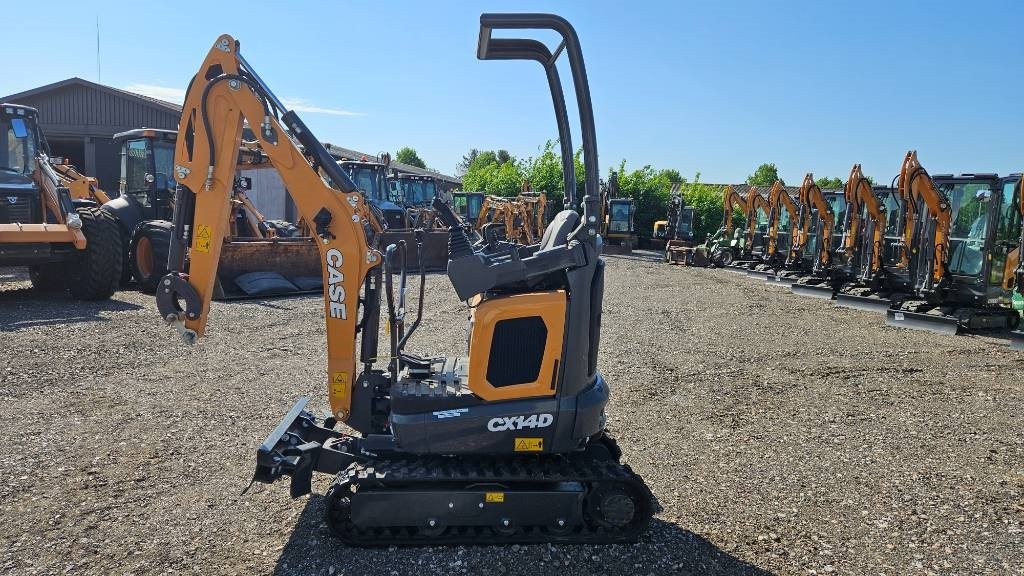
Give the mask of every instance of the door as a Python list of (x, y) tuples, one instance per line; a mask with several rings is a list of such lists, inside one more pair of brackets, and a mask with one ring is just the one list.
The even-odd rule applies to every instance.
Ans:
[(997, 206), (995, 239), (991, 255), (991, 268), (989, 276), (989, 300), (1006, 304), (1010, 302), (1013, 273), (1019, 257), (1020, 217), (1018, 208), (1019, 198), (1019, 178), (1008, 178), (1003, 181), (999, 197)]

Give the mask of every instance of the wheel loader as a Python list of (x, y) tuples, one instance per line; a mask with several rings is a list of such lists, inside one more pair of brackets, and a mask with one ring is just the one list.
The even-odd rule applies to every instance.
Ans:
[(0, 267), (27, 267), (33, 287), (41, 291), (69, 291), (72, 297), (83, 300), (100, 300), (110, 298), (117, 288), (123, 262), (116, 219), (97, 208), (93, 198), (74, 198), (66, 185), (68, 178), (62, 177), (48, 157), (48, 147), (39, 126), (37, 111), (33, 108), (0, 102)]
[[(310, 493), (313, 472), (336, 475), (323, 500), (327, 526), (341, 540), (351, 545), (464, 544), (527, 542), (605, 543), (635, 541), (647, 526), (658, 504), (642, 479), (620, 460), (621, 451), (605, 429), (610, 387), (598, 369), (603, 273), (597, 146), (586, 69), (576, 32), (564, 18), (546, 14), (483, 14), (480, 19), (478, 59), (537, 61), (545, 72), (554, 105), (567, 196), (565, 209), (554, 216), (538, 243), (473, 247), (454, 213), (440, 200), (432, 205), (448, 228), (447, 279), (472, 316), (468, 356), (427, 357), (406, 350), (422, 319), (426, 263), (403, 239), (381, 247), (377, 215), (360, 189), (295, 113), (288, 110), (240, 53), (238, 41), (226, 34), (217, 39), (191, 84), (183, 106), (174, 168), (179, 187), (169, 271), (156, 295), (160, 314), (191, 343), (205, 332), (221, 246), (215, 243), (206, 250), (194, 230), (207, 225), (217, 232), (225, 227), (236, 152), (244, 121), (255, 127), (256, 139), (289, 188), (303, 217), (314, 229), (323, 264), (327, 373), (325, 381), (330, 414), (324, 421), (314, 416), (307, 397), (299, 400), (257, 450), (254, 482), (270, 483), (289, 476), (292, 497)], [(567, 56), (581, 128), (585, 175), (575, 174), (569, 118), (555, 56)], [(539, 40), (506, 36), (518, 30), (558, 34), (563, 41), (553, 52)], [(407, 299), (406, 260), (420, 270), (416, 314)], [(387, 356), (377, 356), (382, 300), (386, 301)], [(585, 194), (576, 195), (576, 177), (585, 177)]]
[(1020, 174), (1003, 177), (993, 174), (929, 175), (919, 162), (915, 151), (908, 151), (899, 177), (899, 186), (907, 200), (906, 223), (910, 240), (903, 247), (901, 255), (909, 281), (909, 290), (887, 309), (886, 325), (950, 334), (965, 330), (1014, 330), (1020, 321), (1020, 315), (1011, 307), (1013, 271), (1018, 266), (1020, 225), (1017, 205), (1020, 200)]
[[(175, 202), (175, 176), (173, 172), (173, 156), (177, 132), (157, 129), (137, 129), (114, 135), (114, 142), (120, 145), (122, 161), (119, 196), (102, 205), (102, 209), (116, 217), (121, 229), (123, 253), (128, 269), (124, 283), (133, 277), (141, 291), (153, 294), (160, 279), (166, 274)], [(225, 234), (218, 238), (224, 243), (215, 298), (219, 300), (315, 292), (322, 289), (319, 256), (312, 238), (301, 235), (298, 227), (284, 220), (267, 220), (255, 207), (247, 194), (251, 188), (251, 178), (236, 175), (232, 185), (231, 209)], [(258, 169), (266, 163), (261, 151), (239, 146), (236, 169)]]

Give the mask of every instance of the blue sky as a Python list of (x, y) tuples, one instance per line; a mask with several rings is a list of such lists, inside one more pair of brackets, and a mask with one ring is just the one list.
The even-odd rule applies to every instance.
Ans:
[(1022, 109), (1017, 99), (1024, 89), (1018, 67), (1024, 59), (1024, 4), (1013, 2), (663, 2), (263, 2), (63, 2), (47, 2), (47, 9), (8, 12), (5, 30), (5, 72), (0, 79), (0, 94), (9, 94), (73, 76), (96, 80), (95, 19), (100, 17), (102, 83), (170, 97), (186, 85), (217, 35), (226, 32), (241, 40), (243, 53), (278, 96), (295, 103), (320, 139), (370, 152), (414, 146), (430, 166), (449, 173), (468, 148), (505, 148), (517, 156), (535, 155), (540, 144), (557, 134), (541, 69), (533, 63), (481, 62), (474, 59), (480, 11), (551, 11), (567, 17), (577, 27), (590, 73), (602, 173), (625, 157), (630, 166), (670, 167), (712, 182), (741, 182), (760, 162), (776, 162), (785, 181), (797, 185), (805, 172), (845, 178), (855, 161), (879, 181), (889, 181), (907, 149), (915, 147), (929, 172), (1015, 172), (1024, 170)]

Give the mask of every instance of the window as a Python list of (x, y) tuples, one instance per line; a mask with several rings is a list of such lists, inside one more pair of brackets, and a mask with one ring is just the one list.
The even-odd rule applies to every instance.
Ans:
[(161, 142), (154, 145), (155, 185), (158, 189), (174, 190), (176, 183), (173, 177), (174, 149), (171, 144)]
[(0, 119), (0, 171), (22, 174), (31, 174), (35, 168), (36, 142), (34, 136), (29, 129), (27, 122), (21, 118), (12, 118), (8, 120)]
[(146, 177), (149, 173), (151, 149), (148, 145), (148, 141), (144, 139), (128, 140), (125, 145), (125, 192), (133, 197), (146, 208), (151, 206), (149, 191), (150, 185)]
[(976, 276), (981, 273), (984, 263), (983, 251), (988, 230), (990, 201), (994, 200), (991, 195), (992, 191), (988, 183), (957, 183), (941, 187), (949, 201), (951, 209), (950, 243), (949, 250), (950, 257), (949, 268), (952, 274)]

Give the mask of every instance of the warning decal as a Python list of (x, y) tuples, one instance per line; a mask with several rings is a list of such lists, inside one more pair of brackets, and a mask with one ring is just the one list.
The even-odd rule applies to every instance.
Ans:
[(486, 492), (485, 495), (485, 501), (488, 503), (500, 503), (504, 502), (504, 492)]
[(348, 391), (349, 377), (348, 372), (343, 371), (332, 372), (331, 388), (330, 392), (332, 397), (339, 397), (343, 398), (347, 396)]
[(543, 451), (543, 438), (516, 438), (515, 440), (514, 451), (519, 452), (536, 452)]
[(194, 247), (198, 252), (209, 253), (210, 249), (212, 235), (210, 226), (206, 225), (197, 225), (195, 242), (194, 243)]

